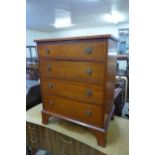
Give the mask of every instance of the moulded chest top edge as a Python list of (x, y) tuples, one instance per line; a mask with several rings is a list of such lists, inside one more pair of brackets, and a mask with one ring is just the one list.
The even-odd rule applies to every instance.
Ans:
[(47, 39), (43, 39), (33, 40), (38, 43), (51, 42), (66, 41), (75, 41), (80, 40), (78, 41), (83, 40), (87, 40), (102, 39), (111, 39), (118, 42), (119, 40), (113, 36), (109, 34), (105, 34), (107, 35), (100, 35), (88, 36), (74, 37), (59, 38)]

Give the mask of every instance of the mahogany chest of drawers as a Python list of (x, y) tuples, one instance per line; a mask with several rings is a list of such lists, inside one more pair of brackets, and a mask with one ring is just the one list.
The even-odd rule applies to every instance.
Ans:
[(69, 38), (52, 39), (40, 40), (36, 40), (37, 44), (37, 48), (39, 59), (40, 78), (41, 86), (41, 91), (43, 102), (42, 119), (42, 123), (47, 124), (49, 117), (54, 116), (82, 125), (89, 128), (93, 132), (97, 139), (98, 145), (105, 146), (106, 139), (106, 135), (108, 127), (109, 122), (113, 114), (114, 108), (114, 95), (115, 79), (116, 61), (117, 39), (116, 39), (110, 35), (100, 35), (98, 36), (79, 37)]

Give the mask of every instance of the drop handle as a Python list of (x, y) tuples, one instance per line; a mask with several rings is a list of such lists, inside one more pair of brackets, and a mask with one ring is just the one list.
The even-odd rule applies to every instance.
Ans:
[(89, 68), (88, 68), (84, 71), (89, 75), (91, 75), (93, 73), (93, 69)]
[(66, 140), (62, 137), (59, 138), (64, 142), (69, 144), (73, 144), (73, 141), (70, 141)]
[(91, 89), (87, 89), (85, 93), (87, 97), (88, 96), (92, 96), (93, 92)]
[(51, 64), (48, 64), (47, 66), (47, 70), (50, 71), (52, 70), (52, 68)]
[(36, 143), (37, 141), (37, 137), (32, 137), (31, 140), (32, 143)]
[(89, 117), (92, 116), (92, 111), (88, 109), (85, 111), (85, 115)]
[(54, 84), (50, 83), (48, 83), (48, 88), (50, 88), (50, 89), (54, 87)]
[(90, 54), (94, 51), (93, 50), (91, 47), (87, 47), (86, 49), (85, 47), (85, 53)]
[(50, 52), (49, 48), (45, 48), (45, 51), (47, 55), (51, 53)]

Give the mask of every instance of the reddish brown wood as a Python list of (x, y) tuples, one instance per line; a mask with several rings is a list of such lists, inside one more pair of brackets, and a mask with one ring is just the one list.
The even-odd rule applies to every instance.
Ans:
[[(44, 96), (54, 94), (52, 95), (63, 97), (69, 99), (74, 99), (78, 101), (82, 101), (94, 104), (103, 105), (103, 100), (104, 94), (103, 87), (98, 85), (92, 84), (83, 83), (67, 81), (58, 80), (50, 79), (43, 79), (42, 82), (42, 91), (44, 95)], [(53, 87), (48, 87), (51, 85)]]
[(105, 147), (106, 145), (106, 132), (96, 130), (92, 129), (90, 129), (90, 130), (95, 136), (97, 140), (98, 145)]
[(109, 120), (111, 118), (110, 114), (113, 113), (114, 98), (115, 81), (116, 69), (116, 64), (117, 54), (116, 52), (117, 42), (114, 41), (109, 39), (107, 43), (107, 58), (105, 63), (106, 65), (106, 77), (105, 92), (106, 96), (105, 94), (105, 100), (106, 104), (105, 105), (105, 120), (104, 124), (106, 125), (108, 119)]
[(49, 119), (52, 115), (47, 114), (49, 113), (44, 113), (44, 111), (42, 111), (42, 123), (44, 124), (48, 124)]
[[(53, 78), (63, 80), (68, 80), (84, 82), (98, 83), (99, 84), (104, 82), (104, 63), (98, 63), (86, 62), (82, 62), (74, 61), (76, 62), (60, 61), (45, 61), (40, 63), (41, 78)], [(92, 73), (87, 73), (90, 72)]]
[[(38, 53), (41, 59), (42, 58), (49, 58), (65, 60), (67, 59), (72, 60), (70, 59), (87, 60), (104, 60), (106, 52), (105, 47), (105, 42), (83, 42), (79, 43), (74, 43), (64, 44), (65, 43), (58, 44), (42, 44), (38, 45)], [(91, 52), (90, 54), (85, 51), (89, 48), (91, 48)]]
[(71, 100), (55, 96), (48, 96), (44, 97), (44, 110), (47, 111), (54, 113), (52, 114), (57, 114), (80, 121), (84, 123), (86, 123), (99, 127), (103, 127), (103, 120), (104, 122), (103, 113), (103, 106), (98, 106), (87, 103), (75, 101), (76, 100)]
[[(48, 123), (48, 118), (51, 116), (56, 116), (61, 118), (87, 127), (93, 130), (93, 133), (96, 135), (99, 145), (104, 146), (109, 122), (113, 115), (113, 111), (115, 79), (116, 61), (116, 57), (117, 41), (110, 35), (99, 35), (101, 36), (80, 37), (72, 38), (68, 38), (41, 40), (37, 40), (37, 47), (39, 55), (39, 61), (41, 80), (41, 89), (43, 101), (43, 112), (42, 110), (43, 123)], [(91, 53), (85, 51), (87, 47), (91, 48)]]

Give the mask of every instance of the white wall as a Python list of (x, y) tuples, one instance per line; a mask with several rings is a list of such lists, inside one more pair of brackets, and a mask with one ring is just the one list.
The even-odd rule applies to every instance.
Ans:
[(106, 26), (101, 27), (89, 28), (77, 29), (73, 30), (69, 30), (61, 31), (62, 30), (55, 32), (51, 32), (50, 35), (51, 38), (68, 37), (78, 36), (82, 36), (97, 35), (106, 34), (110, 34), (118, 38), (118, 29), (123, 28), (129, 28), (129, 25), (128, 24), (124, 24), (122, 25)]
[(106, 34), (110, 34), (118, 38), (118, 29), (123, 28), (129, 28), (129, 26), (128, 24), (124, 24), (122, 25), (106, 26), (101, 27), (87, 28), (80, 29), (68, 30), (63, 30), (62, 32), (62, 30), (54, 32), (49, 33), (40, 31), (36, 31), (27, 29), (26, 32), (26, 45), (35, 45), (35, 44), (34, 40), (37, 39), (56, 38), (67, 37), (82, 36), (97, 35)]
[(50, 33), (40, 31), (36, 31), (27, 29), (26, 32), (26, 45), (35, 45), (37, 44), (33, 41), (36, 39), (39, 39), (50, 38)]
[[(27, 29), (26, 32), (26, 45), (35, 45), (37, 44), (33, 41), (36, 39), (45, 39), (43, 38), (47, 39), (45, 38), (50, 38), (50, 33), (48, 33), (40, 31), (36, 31)], [(32, 56), (35, 57), (36, 57), (36, 53), (37, 54), (35, 49), (33, 49), (35, 48), (31, 49)], [(29, 49), (26, 49), (26, 57), (30, 57), (30, 53)]]

